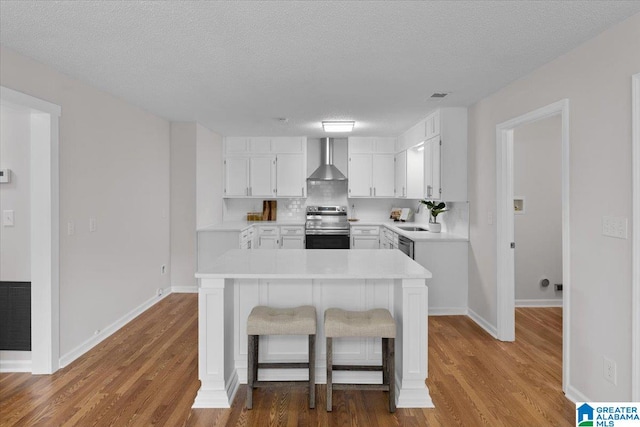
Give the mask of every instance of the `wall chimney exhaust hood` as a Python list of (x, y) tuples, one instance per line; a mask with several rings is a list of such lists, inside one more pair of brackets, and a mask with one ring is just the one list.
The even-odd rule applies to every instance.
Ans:
[(333, 140), (330, 138), (322, 138), (320, 142), (321, 146), (321, 164), (308, 178), (309, 181), (343, 181), (348, 179), (333, 165)]

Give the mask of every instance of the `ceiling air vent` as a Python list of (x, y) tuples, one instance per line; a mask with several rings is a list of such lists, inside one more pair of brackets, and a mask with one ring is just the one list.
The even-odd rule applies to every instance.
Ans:
[(447, 93), (433, 93), (430, 98), (438, 99), (446, 97), (449, 94)]

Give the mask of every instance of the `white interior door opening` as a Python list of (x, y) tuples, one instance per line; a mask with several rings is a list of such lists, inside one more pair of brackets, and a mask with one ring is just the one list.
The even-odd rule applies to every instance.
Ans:
[(632, 173), (633, 177), (632, 186), (633, 197), (632, 206), (632, 400), (636, 402), (640, 401), (640, 73), (632, 75)]
[(30, 110), (30, 243), (31, 311), (32, 330), (31, 373), (36, 374), (51, 374), (59, 368), (59, 172), (58, 159), (60, 106), (56, 105), (4, 87), (0, 87), (0, 102)]
[(569, 376), (569, 329), (571, 288), (568, 263), (570, 259), (569, 230), (569, 101), (565, 99), (497, 125), (496, 153), (497, 157), (497, 279), (497, 338), (503, 341), (515, 341), (515, 291), (514, 218), (514, 128), (558, 115), (561, 117), (562, 127), (562, 173), (562, 257), (563, 309), (563, 382), (562, 387), (565, 394)]

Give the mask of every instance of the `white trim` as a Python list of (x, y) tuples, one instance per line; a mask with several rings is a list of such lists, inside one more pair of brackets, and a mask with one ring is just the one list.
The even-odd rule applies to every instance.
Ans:
[(61, 114), (61, 107), (51, 103), (5, 87), (0, 86), (0, 102), (17, 105), (31, 110), (30, 177), (31, 181), (30, 210), (30, 240), (31, 254), (30, 271), (32, 286), (31, 306), (32, 318), (32, 352), (31, 369), (34, 374), (50, 374), (58, 370), (59, 350), (59, 170), (59, 118)]
[(198, 286), (171, 286), (170, 291), (172, 293), (198, 293)]
[(565, 395), (566, 398), (575, 403), (578, 402), (592, 402), (594, 401), (590, 398), (589, 398), (579, 391), (572, 386), (568, 386)]
[(563, 303), (562, 299), (519, 299), (515, 301), (515, 307), (530, 307), (534, 308), (557, 307), (562, 307)]
[(632, 190), (633, 194), (632, 211), (632, 379), (632, 401), (640, 401), (640, 72), (632, 76)]
[(569, 99), (564, 99), (502, 123), (496, 126), (497, 222), (496, 250), (497, 254), (497, 330), (499, 339), (505, 341), (513, 341), (515, 337), (515, 293), (514, 252), (510, 246), (514, 239), (513, 196), (513, 131), (516, 127), (557, 115), (561, 115), (562, 127), (562, 216), (563, 296), (563, 391), (567, 391), (569, 384), (570, 315), (570, 302), (571, 288), (569, 263), (570, 259), (570, 215), (569, 130)]
[(32, 360), (0, 360), (0, 373), (6, 373), (27, 372), (31, 372), (32, 368)]
[(490, 335), (494, 338), (497, 338), (497, 329), (486, 320), (471, 309), (468, 309), (468, 317), (472, 319), (473, 321)]
[(435, 308), (429, 308), (428, 313), (429, 316), (439, 316), (456, 315), (460, 315), (467, 316), (469, 309), (466, 307), (439, 307)]
[(51, 115), (57, 117), (61, 116), (61, 107), (57, 105), (41, 99), (19, 92), (3, 86), (0, 86), (0, 99), (4, 101), (34, 109)]
[(105, 328), (97, 335), (93, 336), (66, 354), (61, 357), (59, 362), (60, 368), (64, 368), (83, 355), (104, 340), (116, 332), (128, 323), (148, 309), (160, 301), (168, 296), (171, 292), (168, 292), (161, 296), (155, 296), (149, 299)]

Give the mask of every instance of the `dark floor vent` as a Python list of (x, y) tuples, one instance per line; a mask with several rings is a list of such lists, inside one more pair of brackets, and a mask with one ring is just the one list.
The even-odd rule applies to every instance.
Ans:
[(0, 350), (31, 351), (31, 282), (16, 282), (0, 281)]

